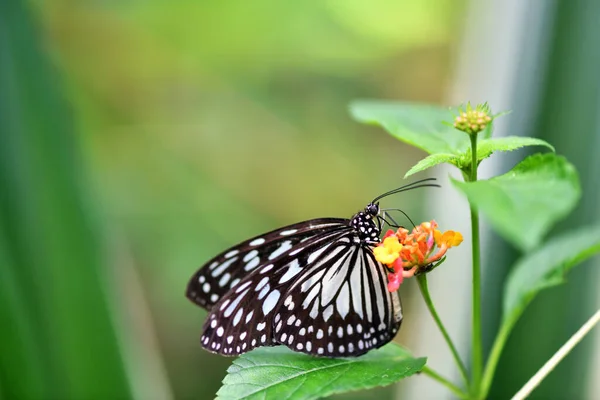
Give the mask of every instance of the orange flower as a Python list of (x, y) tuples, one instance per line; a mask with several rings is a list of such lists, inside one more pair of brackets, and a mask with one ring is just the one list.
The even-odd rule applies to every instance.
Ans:
[(418, 273), (423, 272), (434, 262), (443, 258), (449, 248), (459, 245), (463, 239), (462, 235), (458, 232), (452, 231), (441, 232), (437, 229), (437, 224), (434, 220), (430, 222), (424, 222), (417, 226), (410, 232), (403, 228), (399, 228), (395, 233), (389, 229), (386, 233), (382, 242), (373, 251), (377, 260), (388, 267), (392, 272), (388, 274), (388, 288), (389, 292), (397, 290), (404, 278), (411, 277)]

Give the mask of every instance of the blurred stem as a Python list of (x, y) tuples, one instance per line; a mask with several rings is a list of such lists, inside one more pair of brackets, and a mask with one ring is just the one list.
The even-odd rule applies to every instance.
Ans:
[(499, 331), (496, 336), (482, 377), (480, 388), (481, 398), (485, 398), (487, 396), (492, 384), (496, 368), (505, 345), (510, 333), (516, 322), (521, 315), (521, 311), (510, 316), (510, 318), (503, 321)]
[(463, 392), (461, 389), (432, 369), (425, 366), (420, 372), (428, 376), (434, 380), (440, 383), (446, 387), (459, 398), (464, 399), (469, 399), (468, 393)]
[(600, 309), (560, 348), (525, 385), (517, 392), (513, 398), (513, 400), (521, 400), (527, 398), (531, 393), (541, 382), (573, 349), (594, 327), (600, 320)]
[(443, 324), (435, 308), (429, 293), (426, 274), (417, 276), (417, 281), (424, 300), (432, 316), (443, 336), (452, 353), (455, 362), (459, 369), (466, 388), (469, 388), (468, 374), (465, 366), (460, 357), (456, 348)]
[[(479, 398), (479, 394), (482, 372), (482, 343), (481, 320), (481, 292), (480, 261), (480, 243), (479, 220), (478, 212), (473, 204), (470, 204), (472, 239), (472, 347), (472, 394), (475, 398)], [(471, 168), (469, 181), (473, 182), (477, 181), (477, 134), (471, 134)]]

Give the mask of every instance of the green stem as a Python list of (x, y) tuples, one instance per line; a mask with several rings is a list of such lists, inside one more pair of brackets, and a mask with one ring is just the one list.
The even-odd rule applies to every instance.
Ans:
[(510, 316), (510, 318), (503, 322), (498, 333), (497, 334), (490, 353), (481, 382), (480, 389), (481, 398), (485, 398), (490, 390), (496, 368), (505, 344), (516, 322), (522, 313), (518, 312)]
[(438, 373), (432, 369), (425, 366), (421, 371), (424, 374), (435, 380), (443, 385), (449, 389), (453, 393), (458, 397), (462, 399), (469, 399), (468, 393), (466, 393), (447, 379), (443, 377)]
[(468, 374), (466, 368), (459, 355), (457, 350), (441, 320), (434, 306), (429, 293), (427, 279), (425, 274), (417, 276), (417, 281), (424, 300), (432, 316), (443, 336), (452, 353), (455, 362), (459, 369), (466, 388), (469, 388)]
[[(473, 204), (470, 205), (472, 240), (472, 347), (472, 394), (478, 399), (481, 382), (482, 370), (482, 343), (481, 320), (481, 291), (480, 260), (480, 243), (479, 220), (478, 212)], [(477, 134), (470, 135), (472, 157), (470, 175), (470, 182), (477, 182)]]

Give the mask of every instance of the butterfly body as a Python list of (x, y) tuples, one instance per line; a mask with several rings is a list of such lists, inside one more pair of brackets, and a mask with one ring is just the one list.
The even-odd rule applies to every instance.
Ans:
[(315, 219), (287, 226), (247, 240), (223, 252), (208, 262), (193, 276), (188, 285), (187, 297), (196, 304), (209, 310), (209, 315), (204, 325), (201, 343), (208, 351), (230, 356), (238, 355), (260, 346), (284, 345), (295, 351), (326, 357), (359, 356), (392, 340), (403, 321), (399, 295), (387, 291), (386, 268), (374, 258), (372, 249), (380, 240), (381, 226), (378, 204), (370, 204), (350, 219), (332, 218)]

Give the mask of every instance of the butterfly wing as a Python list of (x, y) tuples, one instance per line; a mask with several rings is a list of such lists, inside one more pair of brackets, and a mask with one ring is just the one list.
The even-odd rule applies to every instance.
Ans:
[(346, 228), (349, 220), (338, 218), (321, 218), (294, 224), (254, 237), (228, 249), (210, 260), (193, 275), (187, 286), (186, 295), (192, 302), (208, 310), (219, 301), (221, 297), (261, 264), (273, 260), (296, 246), (300, 243), (324, 232), (341, 228)]
[(274, 341), (284, 344), (293, 350), (315, 355), (333, 357), (358, 356), (374, 348), (380, 347), (392, 340), (399, 328), (402, 320), (402, 312), (399, 296), (396, 292), (388, 293), (385, 267), (375, 259), (370, 246), (360, 242), (354, 233), (339, 239), (328, 252), (319, 257), (293, 284), (284, 295), (282, 306), (277, 311), (275, 318)]
[(273, 330), (276, 318), (275, 314), (283, 303), (284, 295), (296, 279), (322, 254), (326, 253), (337, 240), (353, 230), (346, 224), (335, 228), (328, 229), (310, 238), (272, 260), (266, 260), (249, 273), (233, 288), (225, 293), (219, 301), (213, 306), (204, 326), (201, 343), (207, 350), (225, 355), (238, 355), (260, 346), (269, 346), (277, 344), (273, 340)]

